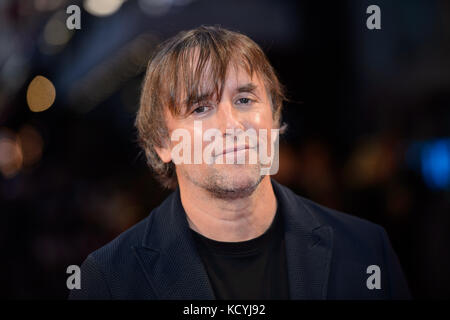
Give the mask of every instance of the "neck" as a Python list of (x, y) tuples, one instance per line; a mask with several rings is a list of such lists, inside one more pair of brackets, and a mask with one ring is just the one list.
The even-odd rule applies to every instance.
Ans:
[(265, 176), (252, 194), (246, 197), (237, 199), (227, 199), (217, 198), (212, 195), (206, 190), (186, 180), (179, 183), (181, 200), (182, 204), (187, 215), (187, 218), (190, 228), (206, 237), (217, 241), (232, 242), (246, 241), (257, 237), (263, 234), (270, 226), (276, 213), (277, 205), (276, 199), (269, 176)]

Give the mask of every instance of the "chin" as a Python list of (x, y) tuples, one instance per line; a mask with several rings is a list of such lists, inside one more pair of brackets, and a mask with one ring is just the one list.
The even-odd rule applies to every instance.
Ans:
[(215, 167), (214, 170), (216, 174), (226, 179), (227, 180), (232, 181), (238, 183), (243, 183), (246, 181), (254, 181), (259, 179), (260, 173), (260, 165), (238, 164), (228, 164), (226, 165), (220, 165)]
[(258, 165), (227, 165), (227, 167), (223, 167), (215, 172), (207, 178), (208, 182), (208, 190), (218, 197), (234, 199), (239, 198), (246, 197), (252, 194), (262, 180), (263, 176), (260, 175), (260, 169)]

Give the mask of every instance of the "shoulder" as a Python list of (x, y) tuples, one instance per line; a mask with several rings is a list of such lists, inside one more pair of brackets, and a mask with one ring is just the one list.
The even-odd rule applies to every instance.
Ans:
[[(146, 275), (144, 272), (140, 254), (149, 249), (144, 245), (148, 239), (149, 235), (155, 233), (150, 231), (153, 225), (159, 222), (159, 226), (168, 224), (167, 218), (175, 195), (173, 192), (157, 207), (152, 210), (148, 216), (120, 234), (112, 240), (103, 246), (89, 254), (81, 266), (81, 290), (73, 290), (70, 294), (70, 299), (132, 299), (142, 297), (153, 299), (155, 295), (151, 288), (146, 283)], [(160, 228), (153, 228), (157, 235), (161, 233)]]
[(92, 253), (88, 256), (100, 263), (111, 265), (121, 265), (129, 262), (131, 257), (134, 255), (134, 248), (141, 247), (145, 238), (150, 232), (152, 225), (157, 221), (166, 221), (167, 211), (171, 210), (170, 203), (174, 196), (173, 192), (157, 207), (152, 210), (146, 217), (131, 227), (120, 234), (112, 240)]
[(127, 260), (128, 256), (132, 254), (132, 248), (141, 244), (144, 233), (150, 222), (151, 214), (133, 226), (123, 232), (106, 244), (91, 253), (88, 257), (100, 264), (119, 265)]
[[(328, 249), (331, 253), (331, 264), (328, 291), (328, 299), (411, 299), (409, 289), (398, 258), (391, 245), (388, 235), (383, 227), (367, 220), (334, 209), (328, 208), (296, 194), (288, 188), (279, 185), (278, 189), (282, 188), (283, 196), (290, 205), (294, 215), (313, 221), (315, 228), (326, 227), (331, 233), (331, 241), (324, 245), (323, 249)], [(368, 290), (367, 280), (374, 279), (368, 276), (376, 273), (380, 280), (380, 287), (384, 290)], [(374, 267), (378, 269), (369, 269)]]
[(161, 207), (167, 204), (167, 198), (160, 206), (152, 210), (148, 216), (120, 234), (112, 240), (98, 249), (90, 253), (83, 262), (81, 266), (81, 290), (71, 290), (69, 297), (71, 299), (133, 299), (143, 297), (151, 299), (154, 298), (154, 294), (150, 287), (146, 284), (145, 274), (143, 272), (141, 263), (137, 256), (139, 251), (142, 247), (143, 242), (157, 216), (162, 220), (164, 216)]
[(335, 209), (329, 208), (297, 194), (290, 189), (277, 183), (278, 192), (282, 190), (284, 199), (291, 204), (291, 207), (296, 209), (294, 214), (302, 214), (303, 219), (306, 217), (315, 223), (315, 225), (326, 226), (330, 228), (333, 235), (335, 249), (345, 249), (363, 255), (368, 250), (372, 250), (380, 251), (388, 239), (385, 231), (383, 227), (373, 222)]
[(331, 225), (335, 230), (344, 232), (352, 230), (362, 234), (366, 232), (380, 232), (383, 228), (379, 225), (368, 220), (358, 217), (354, 215), (324, 206), (311, 200), (297, 194), (287, 187), (275, 182), (278, 193), (282, 191), (284, 200), (285, 199), (289, 202), (293, 202), (295, 207), (306, 212), (313, 219), (320, 225)]
[(299, 203), (307, 210), (319, 220), (321, 224), (327, 225), (331, 226), (336, 236), (345, 236), (353, 239), (354, 240), (365, 238), (368, 236), (375, 236), (379, 237), (384, 231), (383, 227), (371, 221), (358, 217), (354, 215), (326, 207), (315, 202), (297, 195)]

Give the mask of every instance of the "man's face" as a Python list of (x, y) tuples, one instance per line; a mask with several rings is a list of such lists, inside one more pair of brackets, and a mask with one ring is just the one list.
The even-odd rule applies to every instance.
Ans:
[[(258, 144), (262, 140), (240, 139), (248, 129), (253, 129), (260, 138), (260, 129), (265, 129), (267, 133), (266, 141), (271, 142), (271, 131), (274, 127), (271, 103), (263, 82), (256, 73), (251, 78), (244, 69), (239, 67), (232, 67), (228, 70), (220, 102), (216, 97), (195, 103), (189, 113), (180, 117), (175, 117), (168, 111), (166, 115), (166, 120), (169, 136), (180, 129), (186, 130), (191, 138), (186, 146), (190, 146), (191, 154), (188, 163), (175, 164), (179, 186), (188, 181), (212, 193), (217, 197), (230, 198), (238, 198), (251, 194), (262, 180), (260, 159), (258, 151)], [(171, 140), (166, 148), (157, 150), (161, 158), (165, 162), (174, 160), (173, 148), (181, 142)], [(204, 133), (209, 129), (215, 129), (223, 138), (205, 142)], [(195, 141), (202, 141), (201, 152), (201, 163), (194, 163)], [(209, 163), (203, 155), (207, 146), (216, 148), (210, 154)], [(268, 152), (273, 152), (268, 142)], [(218, 160), (219, 156), (223, 161), (222, 165)], [(233, 132), (234, 136), (229, 133)]]

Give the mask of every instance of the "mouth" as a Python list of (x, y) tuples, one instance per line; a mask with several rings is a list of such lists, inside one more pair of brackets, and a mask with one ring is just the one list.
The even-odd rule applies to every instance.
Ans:
[(214, 157), (221, 156), (230, 153), (236, 153), (240, 151), (250, 150), (255, 148), (252, 148), (248, 145), (239, 145), (241, 146), (237, 146), (225, 149), (222, 153), (218, 153), (217, 155), (214, 155)]

